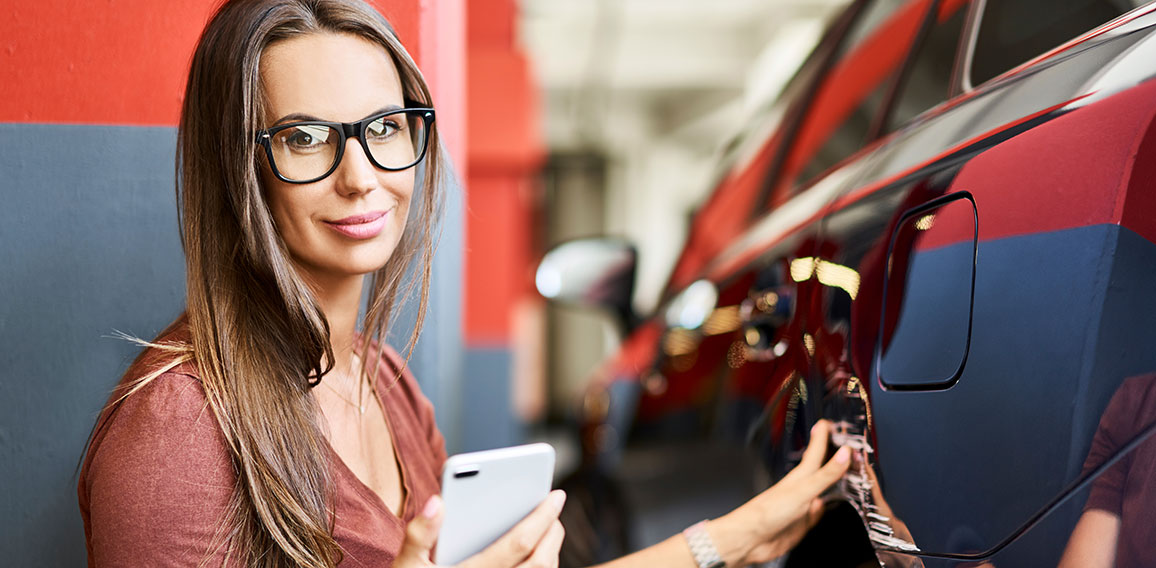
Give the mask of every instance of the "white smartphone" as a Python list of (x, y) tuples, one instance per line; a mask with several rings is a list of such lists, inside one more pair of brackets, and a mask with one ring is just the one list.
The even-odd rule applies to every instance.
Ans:
[(442, 497), (444, 502), (445, 514), (436, 547), (435, 562), (440, 565), (456, 564), (480, 552), (506, 533), (542, 502), (548, 495), (552, 485), (555, 459), (555, 451), (548, 443), (537, 443), (527, 445), (461, 454), (450, 457), (445, 464), (442, 479)]

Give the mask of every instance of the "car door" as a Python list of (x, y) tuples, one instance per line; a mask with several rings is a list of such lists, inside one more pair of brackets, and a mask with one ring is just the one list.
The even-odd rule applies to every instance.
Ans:
[[(815, 362), (845, 340), (847, 328), (826, 330), (821, 325), (823, 286), (840, 275), (835, 267), (813, 263), (826, 255), (820, 243), (821, 220), (828, 203), (850, 189), (868, 166), (873, 128), (905, 60), (906, 50), (920, 32), (922, 15), (931, 3), (925, 1), (883, 0), (855, 3), (856, 12), (825, 70), (808, 90), (809, 98), (770, 139), (783, 145), (763, 168), (758, 201), (771, 209), (734, 236), (691, 277), (676, 270), (673, 280), (682, 287), (664, 309), (681, 306), (681, 297), (701, 285), (713, 287), (718, 297), (710, 307), (691, 310), (697, 318), (668, 317), (652, 367), (641, 373), (638, 408), (629, 438), (636, 443), (661, 439), (713, 439), (715, 444), (746, 445), (760, 461), (758, 488), (766, 487), (796, 464), (810, 425), (822, 415), (822, 370), (836, 361)], [(873, 556), (865, 537), (857, 548), (846, 548), (840, 562), (855, 564)], [(855, 525), (860, 522), (853, 512), (840, 518)], [(725, 175), (724, 180), (744, 180), (741, 173)], [(809, 279), (812, 270), (818, 270), (824, 278)]]
[[(857, 286), (824, 285), (823, 322), (811, 335), (845, 329), (847, 341), (826, 343), (834, 352), (815, 356), (837, 364), (824, 370), (826, 415), (839, 419), (842, 442), (860, 445), (866, 457), (842, 489), (859, 512), (882, 562), (947, 566), (981, 561), (1010, 566), (1055, 566), (1098, 480), (1116, 468), (1108, 460), (1142, 456), (1153, 420), (1141, 406), (1128, 409), (1123, 429), (1112, 451), (1096, 452), (1106, 424), (1119, 423), (1120, 392), (1144, 392), (1156, 362), (1151, 348), (1156, 310), (1147, 282), (1156, 272), (1148, 223), (1156, 212), (1148, 166), (1156, 93), (1147, 59), (1151, 28), (1144, 8), (1130, 14), (1131, 23), (1089, 34), (1059, 55), (998, 77), (966, 93), (968, 65), (944, 75), (931, 61), (965, 62), (980, 53), (999, 53), (975, 42), (1006, 23), (977, 3), (966, 12), (944, 13), (942, 3), (889, 102), (888, 135), (871, 154), (854, 188), (839, 197), (824, 216), (819, 258), (813, 259), (811, 279), (823, 280), (819, 267)], [(1075, 1), (1038, 14), (1052, 26), (1038, 29), (1087, 31), (1133, 6)], [(939, 106), (934, 99), (917, 100), (927, 92), (944, 92)], [(976, 68), (993, 77), (991, 60)], [(931, 90), (915, 82), (938, 77)]]

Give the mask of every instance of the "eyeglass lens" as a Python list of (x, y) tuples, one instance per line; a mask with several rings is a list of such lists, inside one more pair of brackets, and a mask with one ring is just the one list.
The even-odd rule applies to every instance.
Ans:
[[(275, 132), (270, 141), (274, 164), (283, 177), (296, 181), (311, 180), (325, 175), (337, 162), (341, 134), (334, 128), (320, 124), (300, 124)], [(364, 133), (364, 146), (368, 148), (371, 160), (379, 167), (390, 169), (403, 169), (415, 164), (423, 149), (426, 137), (425, 124), (419, 112), (400, 112), (382, 116), (367, 124)], [(346, 144), (355, 144), (357, 140), (349, 139)]]

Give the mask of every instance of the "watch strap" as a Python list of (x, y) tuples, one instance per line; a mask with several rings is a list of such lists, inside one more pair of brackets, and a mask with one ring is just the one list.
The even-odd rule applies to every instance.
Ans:
[(707, 530), (706, 521), (701, 521), (682, 531), (698, 568), (726, 568), (726, 564), (718, 552), (716, 547)]

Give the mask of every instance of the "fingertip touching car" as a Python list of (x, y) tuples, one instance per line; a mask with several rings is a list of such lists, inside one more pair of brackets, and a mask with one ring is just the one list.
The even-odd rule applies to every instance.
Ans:
[(765, 488), (797, 463), (813, 423), (827, 417), (839, 427), (833, 443), (856, 448), (856, 459), (823, 520), (783, 562), (788, 566), (1095, 566), (1156, 566), (1156, 307), (1156, 4), (1124, 0), (855, 0), (840, 13), (779, 99), (754, 117), (722, 157), (713, 193), (696, 215), (656, 312), (636, 315), (631, 308), (635, 252), (614, 238), (566, 242), (547, 254), (540, 269), (571, 285), (551, 292), (557, 300), (608, 309), (627, 331), (619, 351), (592, 376), (582, 413), (584, 517), (588, 560), (625, 538), (613, 521), (621, 499), (614, 486), (616, 456), (632, 445), (693, 439), (745, 448)]

